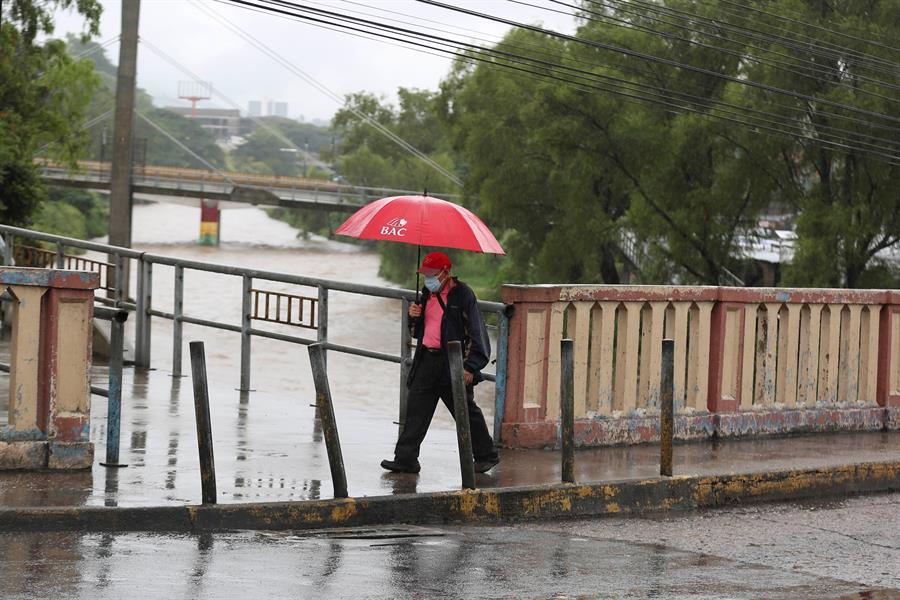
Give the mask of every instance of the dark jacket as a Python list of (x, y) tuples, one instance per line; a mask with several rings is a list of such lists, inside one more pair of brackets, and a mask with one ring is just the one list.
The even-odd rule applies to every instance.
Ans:
[[(463, 349), (464, 369), (474, 374), (474, 383), (482, 382), (481, 370), (488, 364), (491, 351), (490, 343), (485, 324), (477, 303), (477, 299), (471, 288), (454, 277), (455, 286), (449, 291), (441, 324), (441, 334), (442, 346), (446, 350), (448, 341), (460, 341)], [(423, 340), (425, 325), (425, 308), (432, 294), (427, 288), (423, 288), (421, 302), (423, 309), (422, 317), (412, 320), (410, 324), (413, 336), (418, 342), (407, 383), (411, 382), (424, 352)], [(449, 360), (446, 374), (446, 384), (449, 385)]]

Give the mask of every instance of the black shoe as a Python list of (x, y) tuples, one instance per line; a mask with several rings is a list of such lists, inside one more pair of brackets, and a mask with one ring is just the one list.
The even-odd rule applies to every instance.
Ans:
[(381, 467), (391, 472), (404, 473), (418, 473), (420, 470), (420, 464), (416, 461), (412, 463), (403, 463), (393, 460), (383, 460), (381, 463)]
[(476, 460), (474, 464), (474, 470), (478, 473), (485, 473), (491, 470), (495, 466), (499, 463), (499, 458), (489, 458), (491, 459)]

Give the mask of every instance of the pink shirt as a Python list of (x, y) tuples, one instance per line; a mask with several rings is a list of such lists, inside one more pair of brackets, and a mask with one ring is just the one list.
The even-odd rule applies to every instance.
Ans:
[[(423, 343), (427, 348), (441, 348), (441, 324), (443, 313), (444, 312), (435, 294), (431, 294), (425, 309), (425, 325)], [(449, 289), (446, 285), (440, 293), (441, 298), (446, 306)]]

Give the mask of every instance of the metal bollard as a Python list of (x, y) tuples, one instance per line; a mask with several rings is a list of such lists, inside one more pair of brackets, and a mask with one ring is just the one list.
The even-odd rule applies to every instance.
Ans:
[(574, 483), (575, 458), (574, 453), (575, 446), (574, 433), (574, 344), (571, 339), (562, 339), (561, 344), (561, 372), (560, 407), (562, 458), (561, 467), (563, 483)]
[(665, 338), (662, 343), (661, 378), (660, 403), (660, 475), (672, 477), (673, 471), (673, 445), (674, 423), (674, 409), (673, 405), (674, 391), (673, 377), (674, 373), (674, 340)]
[[(115, 468), (128, 466), (119, 462), (121, 419), (121, 402), (122, 380), (124, 337), (124, 324), (128, 316), (127, 311), (103, 309), (109, 313), (111, 324), (109, 369), (108, 382), (108, 405), (107, 428), (106, 455), (105, 462), (101, 462), (101, 466)], [(96, 307), (95, 311), (102, 310)]]
[(472, 448), (470, 427), (466, 394), (461, 343), (457, 341), (450, 341), (448, 345), (450, 373), (459, 451), (462, 485), (463, 489), (475, 489), (475, 480), (474, 461)]
[(202, 497), (203, 504), (216, 504), (216, 482), (211, 423), (209, 408), (209, 401), (204, 344), (198, 340), (189, 344), (193, 382), (195, 412), (201, 475)]
[(324, 344), (319, 343), (309, 345), (308, 350), (316, 392), (316, 409), (322, 423), (323, 431), (332, 478), (335, 498), (348, 498), (347, 484), (340, 442), (333, 409), (332, 399), (328, 380)]

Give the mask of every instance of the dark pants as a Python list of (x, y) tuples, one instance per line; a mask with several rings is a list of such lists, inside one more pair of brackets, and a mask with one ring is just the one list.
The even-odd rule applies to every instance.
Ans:
[[(445, 353), (434, 354), (425, 351), (409, 385), (409, 390), (405, 423), (395, 448), (395, 460), (404, 463), (414, 462), (418, 457), (421, 444), (428, 430), (439, 399), (443, 402), (453, 416), (454, 408), (451, 387), (447, 378), (447, 357)], [(466, 392), (474, 459), (478, 461), (496, 459), (498, 455), (482, 412), (475, 402), (473, 386), (466, 386)]]

